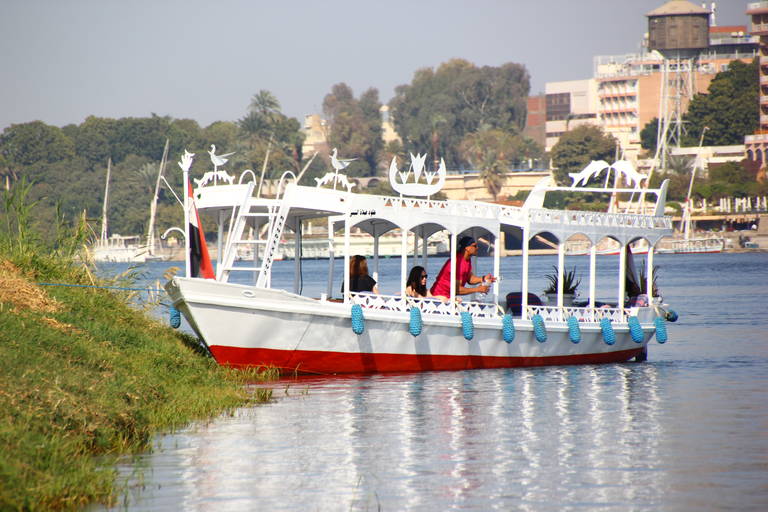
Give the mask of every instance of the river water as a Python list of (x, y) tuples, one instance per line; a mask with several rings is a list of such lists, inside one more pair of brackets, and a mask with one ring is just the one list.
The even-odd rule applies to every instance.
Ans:
[[(288, 379), (275, 383), (273, 403), (247, 408), (155, 438), (152, 451), (127, 461), (118, 468), (131, 487), (114, 510), (150, 511), (349, 510), (591, 510), (768, 510), (768, 253), (656, 256), (664, 299), (680, 314), (680, 321), (668, 325), (669, 343), (649, 345), (649, 360), (643, 363), (300, 379)], [(303, 285), (310, 294), (324, 291), (327, 263), (305, 262), (311, 276)], [(553, 256), (533, 257), (531, 272), (543, 276), (557, 260)], [(381, 283), (387, 292), (387, 278), (399, 273), (399, 260), (383, 260)], [(293, 277), (293, 262), (280, 262), (275, 269), (275, 282)], [(597, 272), (605, 278), (614, 271), (618, 258), (601, 257)], [(599, 278), (598, 296), (613, 294), (614, 283)], [(151, 264), (146, 278), (158, 277), (169, 264)], [(567, 263), (586, 270), (588, 259), (570, 256)], [(428, 272), (434, 277), (441, 261), (431, 259)], [(502, 264), (516, 269), (520, 262), (508, 257)], [(541, 291), (544, 280), (536, 281), (532, 291)]]

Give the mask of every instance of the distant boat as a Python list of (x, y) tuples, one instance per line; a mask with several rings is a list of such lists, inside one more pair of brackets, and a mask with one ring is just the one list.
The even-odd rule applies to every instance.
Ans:
[(141, 244), (141, 237), (136, 235), (130, 236), (124, 236), (117, 234), (113, 234), (109, 238), (103, 239), (99, 239), (92, 248), (93, 259), (98, 262), (129, 263), (142, 263), (148, 260), (146, 246)]
[[(111, 157), (108, 162), (102, 213), (101, 231), (99, 237), (91, 248), (92, 259), (97, 262), (142, 263), (149, 261), (164, 260), (162, 256), (155, 254), (153, 249), (154, 243), (153, 229), (154, 219), (154, 210), (156, 208), (157, 192), (154, 197), (151, 213), (149, 236), (150, 244), (142, 244), (142, 236), (134, 235), (125, 236), (118, 234), (108, 235), (108, 214), (109, 188), (111, 172)], [(161, 164), (161, 173), (163, 168)]]
[(678, 240), (673, 240), (668, 247), (664, 247), (660, 246), (657, 250), (658, 253), (679, 254), (706, 253), (719, 253), (723, 251), (725, 246), (725, 240), (721, 237), (703, 237), (699, 238), (686, 238)]
[[(683, 235), (683, 239), (674, 239), (669, 246), (659, 246), (658, 253), (678, 253), (682, 254), (701, 253), (718, 253), (723, 251), (725, 247), (725, 239), (714, 235), (710, 236), (691, 238), (692, 218), (692, 193), (698, 162), (698, 157), (692, 168), (692, 172), (683, 212), (683, 219), (682, 223)], [(704, 132), (709, 128), (704, 127), (699, 142), (699, 149), (703, 141)]]

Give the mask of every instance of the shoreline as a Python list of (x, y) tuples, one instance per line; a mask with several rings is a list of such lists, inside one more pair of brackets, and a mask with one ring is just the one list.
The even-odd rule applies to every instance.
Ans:
[[(26, 247), (18, 249), (0, 244), (0, 357), (4, 362), (0, 375), (4, 384), (0, 390), (0, 466), (4, 468), (0, 480), (0, 510), (39, 510), (79, 508), (94, 503), (113, 505), (124, 491), (115, 467), (119, 456), (146, 450), (155, 434), (173, 431), (194, 421), (212, 418), (233, 408), (271, 400), (269, 388), (247, 389), (245, 383), (275, 378), (270, 372), (233, 371), (220, 366), (201, 350), (196, 339), (149, 317), (139, 306), (129, 306), (132, 294), (98, 287), (124, 283), (95, 281), (89, 269), (66, 258)], [(80, 287), (38, 287), (37, 282), (77, 283)]]

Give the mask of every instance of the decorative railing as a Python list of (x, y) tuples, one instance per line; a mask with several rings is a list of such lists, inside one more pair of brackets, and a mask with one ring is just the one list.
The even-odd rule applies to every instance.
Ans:
[(554, 322), (566, 322), (569, 317), (575, 317), (579, 322), (586, 323), (596, 323), (604, 318), (608, 318), (613, 322), (622, 323), (626, 323), (631, 313), (631, 309), (603, 307), (598, 308), (578, 307), (565, 307), (561, 308), (546, 306), (527, 306), (526, 312), (529, 319), (532, 315), (539, 314), (545, 322), (549, 321)]
[(672, 218), (665, 216), (661, 217), (657, 216), (620, 213), (613, 213), (578, 211), (531, 209), (529, 212), (531, 223), (579, 226), (592, 226), (652, 229), (672, 229)]
[(349, 292), (350, 301), (354, 304), (358, 304), (365, 309), (383, 311), (406, 312), (415, 306), (419, 308), (423, 314), (455, 316), (464, 311), (469, 312), (473, 318), (496, 318), (500, 316), (501, 310), (496, 304), (480, 302), (464, 302), (458, 303), (444, 302), (438, 299), (430, 298), (421, 299), (410, 297), (404, 298), (399, 296)]
[(418, 209), (422, 211), (435, 210), (448, 215), (459, 216), (469, 216), (477, 218), (496, 218), (499, 214), (500, 209), (505, 208), (497, 205), (480, 201), (468, 201), (434, 200), (403, 197), (366, 196), (365, 200), (370, 209), (385, 208), (393, 208)]

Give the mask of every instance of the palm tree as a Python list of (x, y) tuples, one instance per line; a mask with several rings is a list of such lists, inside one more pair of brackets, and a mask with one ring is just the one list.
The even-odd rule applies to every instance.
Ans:
[(489, 193), (493, 196), (495, 202), (503, 186), (506, 172), (509, 168), (514, 151), (513, 136), (505, 132), (494, 129), (489, 129), (468, 134), (461, 143), (460, 150), (464, 159), (470, 162), (472, 166), (480, 170), (480, 176)]
[(266, 117), (271, 117), (280, 112), (280, 104), (276, 97), (269, 91), (262, 89), (252, 97), (249, 108), (250, 112), (254, 112)]

